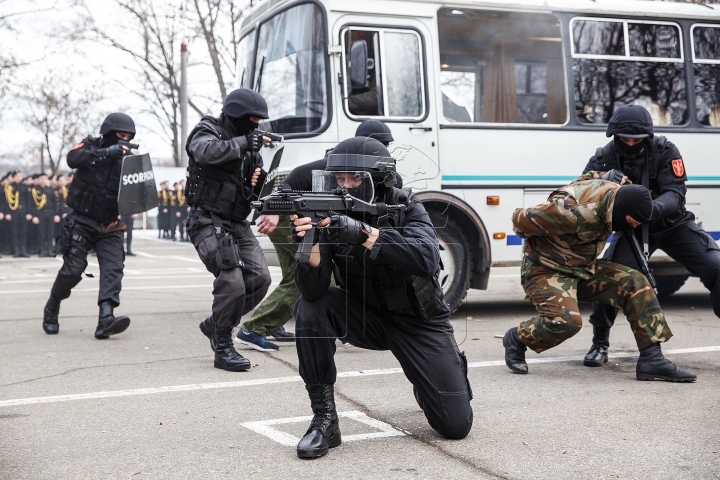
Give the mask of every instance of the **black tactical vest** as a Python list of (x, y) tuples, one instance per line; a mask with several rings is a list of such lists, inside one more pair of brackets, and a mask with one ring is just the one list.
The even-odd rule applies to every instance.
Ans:
[[(118, 219), (118, 194), (120, 182), (122, 164), (121, 160), (112, 160), (106, 160), (78, 168), (70, 185), (66, 202), (68, 206), (72, 208), (77, 212), (91, 218), (99, 223), (110, 223)], [(99, 148), (100, 139), (88, 138), (83, 141), (95, 147)]]
[[(217, 214), (221, 217), (235, 221), (244, 221), (251, 211), (251, 202), (253, 198), (252, 189), (244, 183), (249, 173), (249, 162), (245, 159), (237, 159), (218, 165), (202, 165), (196, 162), (193, 156), (188, 151), (188, 177), (186, 203)], [(219, 140), (229, 140), (233, 138), (219, 125), (203, 120), (205, 126), (211, 126), (218, 134)], [(187, 142), (188, 146), (196, 131), (195, 129), (189, 136)]]
[[(370, 259), (370, 251), (363, 246), (333, 245), (335, 266), (334, 273), (337, 282), (350, 293), (362, 298), (365, 304), (385, 310), (397, 315), (419, 318), (425, 320), (449, 308), (445, 302), (443, 293), (438, 281), (438, 272), (429, 277), (419, 277), (396, 269), (391, 265)], [(409, 189), (393, 188), (386, 201), (387, 205), (406, 204), (406, 209), (396, 221), (379, 222), (379, 228), (393, 228), (403, 231), (405, 213), (411, 211), (417, 201)]]

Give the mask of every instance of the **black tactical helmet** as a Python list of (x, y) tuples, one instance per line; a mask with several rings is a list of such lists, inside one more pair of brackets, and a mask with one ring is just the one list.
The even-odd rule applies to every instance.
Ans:
[(395, 162), (386, 148), (381, 142), (372, 138), (360, 137), (352, 137), (340, 143), (332, 150), (328, 156), (326, 171), (365, 171), (372, 174), (377, 173), (382, 173), (383, 178), (387, 172), (395, 173)]
[(111, 132), (121, 132), (130, 133), (134, 137), (136, 133), (134, 122), (131, 117), (123, 113), (117, 112), (108, 115), (103, 122), (100, 129), (100, 134), (105, 135)]
[(639, 139), (640, 138), (654, 138), (652, 118), (649, 113), (644, 107), (637, 105), (627, 105), (619, 108), (614, 112), (608, 124), (605, 136), (609, 137), (616, 135), (627, 138)]
[(263, 119), (268, 119), (269, 117), (267, 104), (264, 98), (258, 93), (252, 90), (243, 88), (235, 90), (229, 93), (223, 104), (222, 111), (226, 116), (237, 119), (247, 116), (257, 117)]
[(394, 141), (392, 134), (388, 126), (383, 122), (379, 120), (364, 120), (358, 127), (355, 133), (355, 137), (369, 137), (377, 140), (384, 144), (388, 144)]

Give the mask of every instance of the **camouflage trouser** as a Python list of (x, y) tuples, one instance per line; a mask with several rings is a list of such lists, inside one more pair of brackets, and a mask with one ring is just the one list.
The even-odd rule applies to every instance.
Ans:
[(288, 216), (281, 216), (278, 224), (274, 231), (268, 235), (274, 246), (278, 257), (282, 273), (282, 280), (275, 290), (260, 304), (253, 314), (250, 320), (246, 321), (241, 327), (247, 331), (254, 332), (263, 336), (271, 335), (293, 317), (294, 304), (301, 295), (295, 284), (294, 278), (296, 261), (294, 257), (297, 250), (297, 244), (293, 242), (289, 225), (290, 221)]
[(582, 319), (579, 313), (578, 301), (583, 301), (606, 304), (623, 310), (630, 324), (639, 349), (647, 347), (654, 343), (666, 342), (672, 335), (654, 292), (643, 274), (624, 265), (604, 260), (598, 258), (595, 275), (591, 279), (584, 280), (542, 267), (527, 261), (522, 265), (521, 276), (522, 285), (528, 298), (534, 303), (539, 315), (520, 324), (518, 331), (520, 341), (534, 351), (539, 353), (556, 346), (578, 333), (582, 325)]

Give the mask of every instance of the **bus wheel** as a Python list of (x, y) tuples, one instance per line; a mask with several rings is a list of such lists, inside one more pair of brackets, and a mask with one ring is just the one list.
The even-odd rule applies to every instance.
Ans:
[(666, 297), (671, 295), (679, 290), (684, 284), (689, 277), (688, 275), (676, 275), (674, 276), (662, 276), (656, 277), (656, 279), (658, 290), (658, 297)]
[(438, 280), (443, 290), (446, 301), (449, 305), (452, 313), (456, 310), (465, 297), (470, 285), (472, 273), (472, 260), (467, 240), (458, 224), (450, 219), (434, 212), (428, 212), (439, 240), (440, 256), (443, 266)]

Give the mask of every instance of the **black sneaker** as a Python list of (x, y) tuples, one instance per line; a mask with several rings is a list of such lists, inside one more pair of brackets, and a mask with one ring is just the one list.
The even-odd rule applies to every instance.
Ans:
[(294, 334), (285, 330), (284, 327), (281, 327), (271, 335), (275, 341), (282, 342), (294, 342), (296, 338)]

